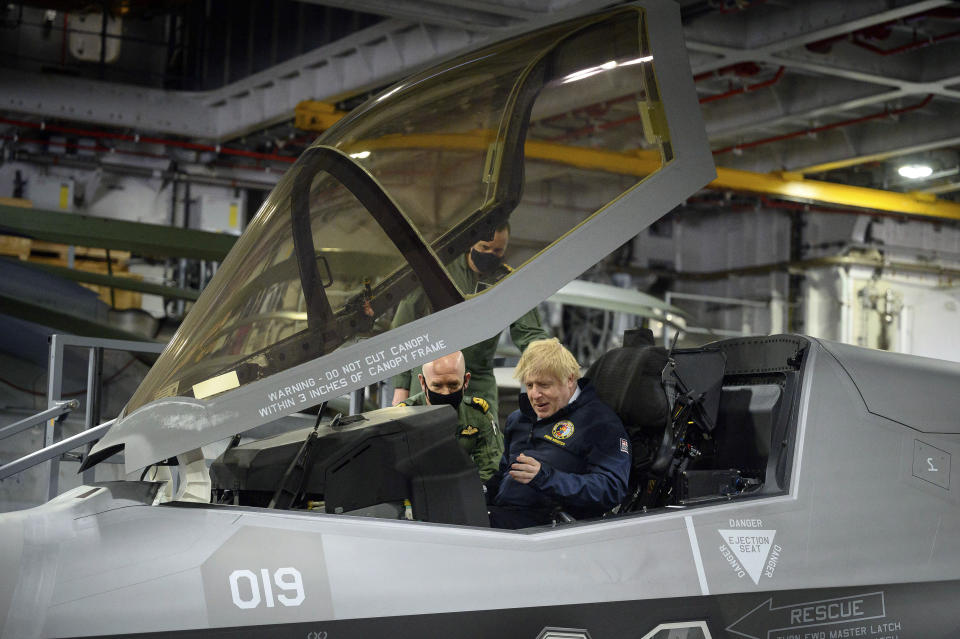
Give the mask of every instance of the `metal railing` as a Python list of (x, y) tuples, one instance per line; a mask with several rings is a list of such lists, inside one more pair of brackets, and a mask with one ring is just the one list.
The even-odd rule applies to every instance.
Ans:
[[(75, 400), (60, 402), (54, 406), (34, 415), (4, 427), (0, 428), (0, 440), (12, 436), (48, 420), (61, 420), (67, 416), (71, 411), (79, 407), (79, 401)], [(0, 475), (0, 479), (4, 478)]]
[[(43, 448), (4, 465), (0, 467), (0, 480), (45, 462), (49, 461), (48, 500), (58, 495), (59, 481), (59, 465), (63, 455), (82, 446), (89, 447), (105, 433), (115, 420), (100, 423), (101, 410), (103, 350), (120, 350), (132, 352), (159, 353), (165, 348), (165, 344), (127, 340), (117, 340), (55, 334), (50, 339), (47, 400), (48, 408), (37, 414), (4, 427), (0, 428), (0, 440), (45, 422)], [(69, 412), (79, 407), (78, 400), (62, 400), (64, 352), (66, 347), (89, 348), (85, 413), (85, 427), (82, 432), (66, 439), (60, 440), (63, 421)], [(83, 472), (83, 482), (88, 483), (94, 481), (93, 468)]]
[[(100, 423), (101, 415), (102, 367), (104, 350), (122, 350), (132, 352), (160, 353), (166, 345), (157, 343), (83, 337), (55, 334), (50, 339), (47, 409), (36, 414), (0, 428), (0, 440), (45, 423), (43, 448), (0, 466), (0, 481), (45, 462), (50, 461), (48, 481), (48, 500), (59, 493), (59, 464), (64, 455), (83, 446), (89, 447), (104, 435), (116, 419)], [(70, 412), (81, 407), (77, 399), (62, 400), (64, 350), (68, 347), (89, 349), (85, 411), (85, 427), (83, 431), (60, 441), (63, 421)], [(357, 414), (363, 410), (365, 388), (349, 393), (349, 414)], [(381, 408), (390, 405), (389, 388), (384, 382), (378, 382), (377, 394)], [(83, 472), (83, 483), (94, 482), (94, 469), (89, 469)]]

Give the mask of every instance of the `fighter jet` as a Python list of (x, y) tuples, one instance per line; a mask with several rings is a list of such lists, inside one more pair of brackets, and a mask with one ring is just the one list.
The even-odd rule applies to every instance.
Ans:
[[(281, 180), (114, 425), (85, 458), (87, 469), (122, 451), (127, 473), (142, 479), (81, 486), (37, 508), (0, 515), (0, 635), (5, 639), (52, 637), (278, 637), (332, 639), (355, 637), (706, 638), (800, 639), (957, 637), (960, 632), (960, 487), (950, 464), (960, 449), (960, 365), (789, 335), (735, 339), (684, 350), (653, 346), (636, 334), (591, 365), (590, 375), (635, 439), (632, 496), (600, 518), (577, 521), (558, 512), (555, 524), (514, 531), (489, 528), (480, 479), (453, 437), (456, 416), (447, 406), (387, 408), (345, 417), (304, 417), (324, 402), (493, 335), (709, 182), (714, 173), (681, 35), (678, 6), (666, 0), (649, 0), (520, 34), (404, 80), (371, 99), (319, 138)], [(543, 240), (507, 277), (483, 291), (460, 291), (448, 270), (474, 243), (506, 224)], [(570, 127), (576, 108), (616, 108), (617, 129), (582, 133)], [(412, 294), (425, 294), (432, 313), (392, 329), (395, 305)], [(279, 422), (292, 427), (263, 439), (249, 434)], [(202, 449), (226, 441), (208, 469)], [(571, 206), (537, 205), (547, 193)]]

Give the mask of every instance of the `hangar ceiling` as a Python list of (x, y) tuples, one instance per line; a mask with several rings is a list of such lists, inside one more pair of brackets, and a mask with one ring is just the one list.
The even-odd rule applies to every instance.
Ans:
[[(346, 110), (405, 74), (488, 40), (611, 4), (602, 0), (314, 0), (228, 1), (43, 0), (3, 4), (0, 80), (0, 128), (7, 153), (23, 158), (70, 149), (71, 139), (93, 137), (93, 155), (161, 142), (165, 153), (194, 153), (194, 160), (227, 170), (273, 166), (278, 173), (314, 137), (293, 127), (293, 109), (304, 100), (321, 100)], [(718, 166), (901, 192), (924, 192), (955, 203), (960, 195), (960, 2), (941, 0), (802, 0), (680, 0), (688, 50), (711, 146)], [(616, 135), (621, 124), (615, 95), (584, 95), (582, 104), (570, 105), (556, 138)], [(82, 14), (92, 5), (105, 6), (122, 20), (118, 51), (99, 47), (103, 22)], [(907, 161), (929, 163), (934, 173), (921, 181), (901, 178), (896, 169)], [(64, 27), (91, 31), (85, 43), (69, 37)]]

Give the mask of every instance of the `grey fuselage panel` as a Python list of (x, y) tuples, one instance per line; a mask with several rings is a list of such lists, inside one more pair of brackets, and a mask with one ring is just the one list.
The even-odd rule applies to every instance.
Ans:
[(822, 345), (840, 364), (850, 376), (871, 413), (899, 422), (922, 432), (960, 434), (960, 395), (958, 383), (960, 376), (960, 363), (917, 356), (892, 353), (880, 350), (860, 348), (837, 342), (821, 341)]

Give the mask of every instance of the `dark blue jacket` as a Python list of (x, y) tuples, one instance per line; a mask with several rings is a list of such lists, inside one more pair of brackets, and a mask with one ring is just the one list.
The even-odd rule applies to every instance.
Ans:
[[(599, 516), (621, 502), (626, 496), (631, 459), (629, 438), (618, 415), (598, 398), (594, 388), (584, 379), (580, 379), (581, 394), (575, 401), (543, 420), (538, 420), (525, 393), (520, 395), (520, 409), (509, 415), (504, 431), (504, 453), (497, 471), (487, 483), (488, 499), (493, 505), (548, 510), (558, 506), (578, 519)], [(529, 484), (524, 485), (512, 479), (508, 473), (510, 466), (521, 452), (541, 462), (541, 469)]]

